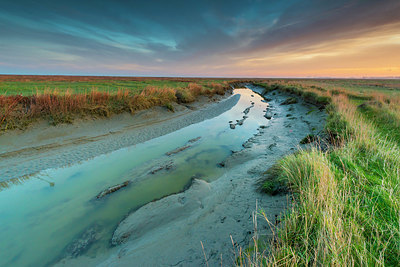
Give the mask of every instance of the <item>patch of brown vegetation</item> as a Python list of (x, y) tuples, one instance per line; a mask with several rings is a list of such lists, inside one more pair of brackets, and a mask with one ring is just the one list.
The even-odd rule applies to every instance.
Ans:
[[(147, 109), (156, 106), (165, 106), (172, 102), (183, 103), (187, 103), (195, 101), (197, 97), (204, 94), (211, 95), (216, 94), (223, 95), (229, 87), (219, 84), (212, 84), (212, 90), (208, 90), (202, 86), (196, 83), (189, 83), (188, 87), (179, 89), (169, 88), (160, 88), (153, 86), (149, 86), (143, 90), (138, 94), (132, 95), (130, 91), (126, 90), (118, 90), (117, 93), (101, 92), (94, 90), (88, 93), (76, 94), (67, 91), (60, 94), (56, 91), (46, 91), (42, 94), (38, 93), (34, 95), (28, 96), (15, 95), (11, 96), (0, 95), (0, 130), (13, 129), (18, 128), (23, 129), (32, 122), (38, 119), (47, 119), (51, 124), (66, 123), (71, 123), (77, 117), (83, 117), (88, 116), (97, 117), (109, 117), (110, 115), (125, 112), (133, 113), (138, 110)], [(55, 79), (60, 79), (64, 78), (73, 79), (73, 77), (51, 77)], [(23, 77), (18, 76), (19, 79), (23, 79)], [(35, 79), (40, 79), (40, 77), (35, 77)], [(82, 79), (85, 77), (78, 77)]]

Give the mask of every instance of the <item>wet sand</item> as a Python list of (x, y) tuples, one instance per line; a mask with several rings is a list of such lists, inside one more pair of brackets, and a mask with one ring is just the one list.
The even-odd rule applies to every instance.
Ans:
[[(257, 183), (265, 171), (281, 157), (298, 149), (300, 140), (310, 133), (322, 130), (325, 119), (325, 113), (299, 99), (299, 103), (290, 105), (279, 105), (289, 96), (282, 93), (272, 92), (265, 96), (271, 100), (269, 110), (272, 116), (259, 131), (256, 135), (243, 144), (244, 149), (234, 153), (224, 163), (226, 173), (211, 183), (195, 179), (190, 188), (181, 193), (172, 195), (146, 205), (131, 214), (118, 225), (110, 242), (113, 246), (108, 251), (94, 258), (84, 256), (62, 259), (57, 265), (72, 266), (198, 266), (207, 264), (210, 266), (233, 265), (235, 256), (234, 252), (238, 247), (247, 248), (254, 234), (254, 217), (256, 209), (264, 211), (270, 221), (275, 222), (275, 216), (281, 214), (289, 204), (287, 195), (271, 196), (257, 192)], [(272, 235), (270, 227), (263, 218), (258, 218), (258, 228), (265, 238)]]

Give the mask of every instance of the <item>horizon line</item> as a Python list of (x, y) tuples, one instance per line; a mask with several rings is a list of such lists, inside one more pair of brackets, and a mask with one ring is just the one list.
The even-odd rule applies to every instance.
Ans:
[(209, 78), (218, 79), (400, 79), (400, 76), (368, 76), (356, 77), (358, 76), (350, 77), (343, 77), (321, 76), (302, 76), (298, 77), (292, 76), (266, 76), (262, 77), (248, 76), (239, 77), (241, 76), (191, 76), (185, 75), (181, 76), (175, 75), (166, 76), (162, 76), (154, 75), (156, 76), (146, 75), (137, 76), (133, 75), (125, 75), (103, 74), (34, 74), (30, 73), (18, 74), (14, 74), (0, 73), (0, 76), (51, 76), (80, 77), (117, 77), (130, 78), (128, 77), (135, 78), (194, 78), (205, 79)]

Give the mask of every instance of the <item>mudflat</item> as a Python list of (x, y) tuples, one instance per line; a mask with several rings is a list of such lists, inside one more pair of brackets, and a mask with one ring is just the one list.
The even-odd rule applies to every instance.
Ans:
[(282, 213), (290, 203), (287, 195), (271, 196), (257, 192), (257, 182), (263, 177), (263, 173), (281, 157), (298, 149), (300, 140), (310, 133), (321, 130), (324, 124), (325, 113), (299, 99), (297, 103), (289, 105), (281, 105), (289, 96), (283, 93), (274, 92), (265, 96), (270, 100), (268, 110), (272, 115), (271, 119), (266, 119), (266, 125), (260, 127), (258, 133), (243, 144), (244, 149), (231, 155), (223, 164), (226, 169), (225, 173), (215, 181), (209, 183), (199, 180), (194, 180), (191, 187), (183, 192), (169, 196), (157, 201), (151, 202), (132, 213), (121, 222), (116, 229), (111, 240), (112, 247), (107, 252), (92, 258), (84, 255), (74, 258), (68, 257), (60, 261), (58, 265), (73, 266), (131, 266), (133, 262), (138, 266), (200, 266), (206, 264), (212, 266), (233, 265), (238, 248), (247, 248), (256, 233), (255, 224), (257, 220), (257, 229), (263, 229), (264, 239), (272, 235), (271, 226), (263, 219), (256, 220), (262, 210), (272, 224), (276, 223), (276, 216)]

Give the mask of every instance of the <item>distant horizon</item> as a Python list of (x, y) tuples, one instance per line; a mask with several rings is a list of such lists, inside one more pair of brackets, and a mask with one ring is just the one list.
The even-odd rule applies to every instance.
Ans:
[(400, 76), (390, 76), (372, 77), (374, 76), (368, 77), (333, 77), (335, 76), (329, 77), (317, 77), (319, 76), (313, 77), (289, 77), (281, 76), (283, 77), (273, 76), (267, 76), (263, 77), (249, 76), (248, 77), (244, 76), (161, 76), (153, 76), (147, 75), (143, 76), (135, 75), (124, 75), (102, 74), (28, 74), (30, 73), (24, 74), (14, 74), (0, 73), (0, 76), (54, 76), (77, 77), (117, 77), (130, 78), (128, 77), (135, 78), (203, 78), (208, 79), (206, 78), (225, 79), (349, 79), (347, 80), (356, 79), (381, 79), (386, 80), (386, 79), (390, 80), (391, 79), (395, 80), (400, 79)]

